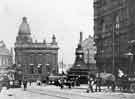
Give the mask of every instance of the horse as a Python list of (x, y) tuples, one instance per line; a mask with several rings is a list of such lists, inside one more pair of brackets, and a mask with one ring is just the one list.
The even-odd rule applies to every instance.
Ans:
[(96, 77), (96, 82), (95, 80), (96, 87), (96, 91), (98, 86), (99, 88), (99, 92), (101, 90), (100, 87), (103, 86), (107, 86), (108, 90), (111, 86), (113, 92), (115, 89), (116, 84), (115, 81), (115, 76), (113, 74), (109, 73), (100, 73), (98, 77)]

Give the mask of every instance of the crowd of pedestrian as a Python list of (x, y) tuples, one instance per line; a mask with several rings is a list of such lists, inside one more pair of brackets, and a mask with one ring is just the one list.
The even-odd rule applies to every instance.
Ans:
[[(103, 81), (101, 77), (96, 77), (88, 76), (88, 89), (86, 91), (87, 93), (92, 92), (101, 92), (101, 88)], [(112, 93), (113, 92), (115, 91), (116, 84), (115, 86), (115, 81), (110, 80), (106, 80), (106, 85), (105, 86), (111, 86)], [(94, 86), (95, 86), (96, 87), (94, 87)], [(109, 88), (110, 87), (108, 87), (108, 88)], [(95, 88), (95, 91), (94, 89)]]
[[(90, 75), (89, 74), (87, 78), (88, 82), (87, 85), (88, 83), (88, 88), (86, 90), (87, 93), (92, 92), (101, 92), (102, 81), (101, 77), (95, 77)], [(63, 86), (68, 86), (69, 89), (70, 87), (70, 89), (75, 86), (80, 86), (80, 80), (79, 79), (81, 78), (77, 77), (75, 78), (61, 78), (55, 81), (55, 85), (60, 87), (62, 89), (65, 87)], [(22, 80), (24, 81), (19, 81), (19, 84), (22, 85), (23, 85), (24, 92), (25, 91), (27, 90), (27, 86), (29, 82), (30, 87), (32, 82), (33, 81)], [(111, 85), (112, 91), (115, 91), (115, 83), (113, 82), (111, 82)], [(41, 86), (42, 83), (44, 83), (38, 80), (37, 82), (36, 82), (38, 86)], [(46, 81), (43, 81), (47, 84), (49, 83), (46, 83), (50, 80)], [(109, 81), (108, 86), (110, 83)]]

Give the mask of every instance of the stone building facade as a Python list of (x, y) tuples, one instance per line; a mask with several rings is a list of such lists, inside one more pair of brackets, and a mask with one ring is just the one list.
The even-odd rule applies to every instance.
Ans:
[(22, 71), (23, 77), (24, 79), (28, 79), (33, 78), (33, 80), (40, 79), (45, 79), (45, 77), (46, 77), (52, 73), (55, 74), (59, 73), (58, 72), (58, 49), (59, 49), (57, 44), (55, 35), (52, 36), (52, 41), (51, 43), (47, 43), (44, 39), (43, 42), (33, 42), (32, 38), (31, 37), (31, 33), (29, 25), (26, 17), (23, 17), (22, 23), (21, 24), (19, 28), (18, 36), (16, 37), (15, 48), (15, 61), (16, 65), (21, 66), (19, 67), (23, 69)]
[(95, 43), (93, 37), (89, 35), (89, 37), (82, 41), (82, 45), (81, 43), (83, 49), (84, 57), (84, 61), (88, 66), (91, 71), (96, 71), (96, 59), (95, 61), (96, 48)]
[[(127, 73), (132, 71), (133, 73), (135, 70), (134, 66), (135, 64), (135, 60), (134, 56), (135, 52), (134, 46), (135, 34), (135, 8), (134, 3), (135, 5), (135, 0), (94, 0), (94, 37), (97, 49), (97, 54), (95, 55), (96, 63), (100, 71), (110, 72), (115, 73), (117, 73), (118, 69), (120, 69)], [(132, 57), (127, 54), (128, 53), (131, 52), (133, 53), (132, 59), (128, 57)]]
[(84, 54), (84, 60), (86, 64), (89, 63), (96, 64), (96, 61), (94, 55), (95, 57), (96, 50), (95, 43), (93, 37), (89, 35), (89, 37), (82, 41), (82, 46)]
[(13, 56), (12, 49), (11, 52), (8, 48), (7, 50), (5, 43), (2, 41), (0, 41), (0, 74), (7, 74), (8, 72), (8, 68), (10, 68), (13, 62), (13, 58), (12, 60)]

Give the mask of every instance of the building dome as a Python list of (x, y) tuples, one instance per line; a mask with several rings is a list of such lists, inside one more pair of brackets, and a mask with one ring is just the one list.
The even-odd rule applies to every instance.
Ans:
[(19, 28), (19, 33), (22, 34), (23, 33), (30, 34), (30, 28), (28, 22), (27, 24), (27, 19), (28, 18), (24, 17), (22, 18), (22, 22)]

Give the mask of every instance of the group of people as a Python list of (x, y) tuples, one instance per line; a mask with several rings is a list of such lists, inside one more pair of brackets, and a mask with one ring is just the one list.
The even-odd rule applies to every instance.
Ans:
[(69, 79), (65, 79), (61, 78), (63, 79), (58, 79), (58, 83), (62, 90), (65, 84), (65, 86), (68, 86), (68, 88), (72, 88), (70, 87), (73, 86), (73, 81)]
[[(86, 91), (87, 93), (92, 92), (97, 92), (97, 91), (101, 92), (102, 80), (102, 79), (103, 78), (99, 77), (88, 76), (88, 87)], [(70, 88), (74, 86), (76, 86), (80, 85), (79, 78), (73, 79), (66, 79), (68, 78), (64, 79), (63, 78), (59, 79), (55, 82), (56, 86), (60, 86), (60, 87), (62, 90), (64, 86), (68, 86)], [(24, 80), (20, 83), (23, 84), (24, 92), (27, 88), (28, 81), (29, 82), (31, 86), (31, 81)], [(112, 89), (113, 92), (115, 89), (115, 85), (112, 81), (111, 84), (109, 81), (108, 85), (110, 85)], [(40, 86), (41, 84), (41, 82), (37, 84)]]
[(100, 93), (101, 91), (101, 78), (96, 78), (96, 79), (92, 77), (88, 76), (88, 89), (86, 91), (87, 93), (91, 91), (92, 92), (94, 92), (93, 87), (95, 85), (96, 85), (95, 92), (99, 91)]
[(79, 80), (78, 78), (61, 78), (55, 81), (57, 83), (54, 85), (59, 86), (60, 86), (61, 90), (64, 86), (68, 86), (68, 88), (70, 88), (75, 86), (79, 86), (80, 85)]
[(87, 88), (86, 92), (91, 92), (89, 91), (94, 92), (94, 89), (93, 88), (95, 84), (95, 92), (99, 91), (100, 92), (101, 92), (101, 88), (102, 84), (105, 86), (107, 86), (109, 88), (111, 85), (111, 89), (114, 93), (115, 89), (116, 85), (115, 86), (115, 81), (109, 80), (104, 81), (107, 82), (103, 84), (103, 81), (101, 77), (94, 77), (96, 78), (89, 76), (88, 77), (88, 90)]

